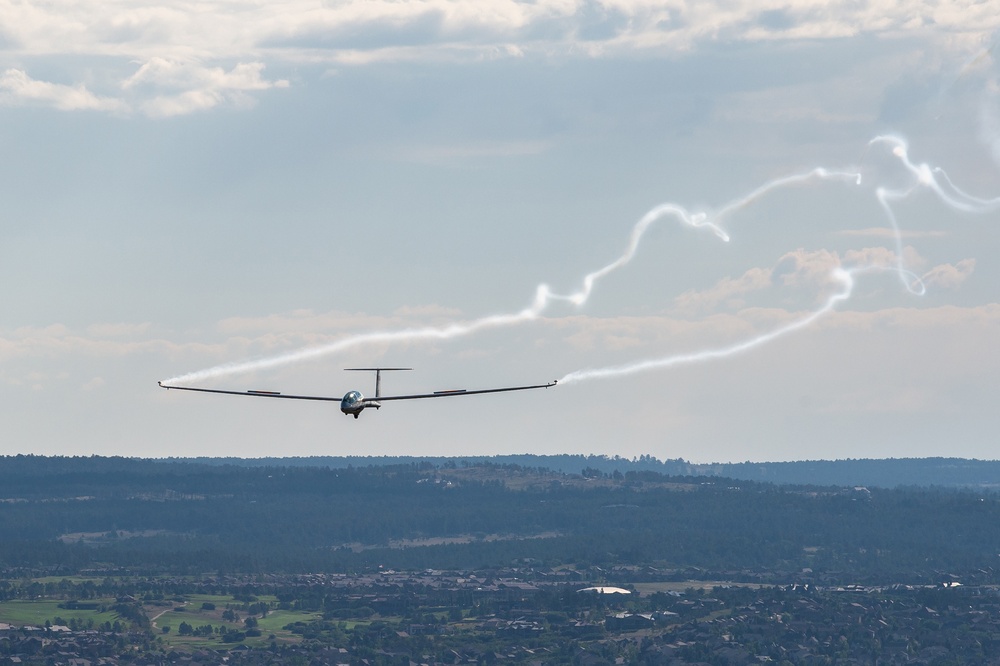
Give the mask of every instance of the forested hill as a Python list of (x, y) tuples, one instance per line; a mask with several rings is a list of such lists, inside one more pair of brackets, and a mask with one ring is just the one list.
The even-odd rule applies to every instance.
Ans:
[(702, 475), (715, 475), (746, 480), (763, 481), (780, 484), (813, 484), (818, 485), (891, 487), (908, 486), (931, 486), (1000, 489), (1000, 461), (951, 458), (908, 458), (904, 459), (863, 459), (853, 460), (718, 464), (694, 465), (691, 473)]
[(557, 472), (579, 474), (591, 469), (607, 474), (615, 472), (650, 471), (673, 476), (706, 476), (784, 484), (835, 486), (863, 486), (891, 488), (905, 486), (1000, 489), (1000, 461), (953, 458), (852, 459), (825, 461), (714, 463), (704, 464), (690, 463), (682, 459), (661, 460), (647, 455), (632, 459), (599, 455), (523, 455), (451, 457), (359, 456), (248, 459), (217, 458), (176, 459), (179, 462), (194, 462), (211, 465), (226, 464), (242, 466), (325, 467), (336, 468), (428, 464), (438, 467), (490, 464), (548, 469)]
[(814, 581), (937, 581), (945, 574), (992, 584), (1000, 584), (1000, 570), (994, 569), (1000, 546), (1000, 494), (989, 490), (902, 487), (894, 489), (772, 484), (721, 477), (674, 475), (640, 469), (601, 471), (596, 465), (665, 465), (647, 458), (633, 463), (588, 457), (580, 473), (557, 472), (491, 460), (477, 464), (449, 459), (440, 464), (412, 459), (405, 464), (359, 464), (379, 459), (353, 459), (346, 468), (320, 464), (318, 459), (294, 466), (265, 461), (192, 461), (86, 457), (0, 456), (0, 570), (11, 576), (69, 575), (79, 572), (129, 572), (136, 575), (189, 574), (201, 572), (284, 573), (377, 571), (381, 567), (411, 570), (509, 567), (529, 561), (549, 567), (652, 567), (662, 575), (724, 577), (753, 575), (755, 580)]

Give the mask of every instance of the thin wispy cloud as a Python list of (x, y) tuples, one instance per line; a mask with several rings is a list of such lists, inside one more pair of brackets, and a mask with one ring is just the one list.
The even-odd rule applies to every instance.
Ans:
[(897, 232), (888, 227), (872, 227), (874, 228), (841, 230), (832, 233), (839, 236), (856, 237), (861, 237), (883, 239), (890, 239), (899, 237), (905, 240), (913, 239), (936, 238), (941, 238), (947, 236), (949, 232), (940, 230), (932, 231), (911, 230), (903, 229)]
[[(124, 82), (123, 87), (126, 91), (150, 90), (154, 96), (140, 104), (146, 114), (152, 117), (162, 117), (186, 114), (209, 109), (227, 102), (242, 105), (251, 105), (254, 99), (247, 93), (290, 86), (287, 80), (265, 80), (262, 75), (265, 65), (259, 62), (239, 63), (228, 71), (221, 67), (207, 67), (195, 62), (183, 62), (154, 57), (142, 65), (137, 72)], [(172, 90), (174, 94), (160, 94)]]
[(123, 100), (100, 96), (88, 90), (84, 84), (68, 85), (36, 80), (29, 76), (25, 71), (12, 68), (0, 73), (0, 104), (10, 105), (45, 106), (64, 111), (90, 111), (123, 112), (128, 110), (128, 106)]
[[(830, 278), (836, 268), (870, 267), (888, 271), (899, 265), (900, 259), (894, 251), (885, 247), (867, 247), (841, 253), (827, 250), (796, 250), (785, 254), (771, 267), (756, 267), (748, 269), (740, 276), (722, 278), (709, 288), (685, 291), (674, 299), (673, 308), (678, 314), (710, 314), (743, 309), (767, 296), (775, 304), (798, 302), (808, 305), (811, 300), (824, 297), (837, 284)], [(964, 259), (952, 264), (939, 264), (923, 274), (920, 279), (929, 286), (956, 289), (971, 276), (976, 264), (975, 259)], [(921, 270), (928, 263), (914, 248), (907, 246), (904, 250), (903, 263), (912, 269)]]
[(974, 271), (976, 263), (975, 259), (968, 258), (955, 264), (943, 264), (936, 266), (926, 273), (921, 279), (930, 286), (951, 289), (956, 289), (970, 277)]

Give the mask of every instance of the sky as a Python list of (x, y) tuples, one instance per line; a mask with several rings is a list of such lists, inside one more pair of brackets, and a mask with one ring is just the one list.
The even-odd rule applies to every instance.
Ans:
[[(18, 2), (0, 2), (0, 454), (178, 456), (600, 454), (707, 462), (944, 456), (996, 459), (1000, 415), (1000, 14), (990, 2), (684, 0), (350, 0), (323, 2)], [(355, 388), (371, 396), (375, 378), (344, 367), (413, 367), (382, 377), (385, 394), (561, 382), (549, 390), (390, 403), (350, 419), (335, 404), (165, 391), (156, 384), (338, 396)]]

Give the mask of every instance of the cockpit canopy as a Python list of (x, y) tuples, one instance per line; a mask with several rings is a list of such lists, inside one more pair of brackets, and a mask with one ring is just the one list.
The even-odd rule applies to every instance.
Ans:
[(352, 405), (356, 404), (364, 399), (362, 393), (358, 391), (350, 391), (343, 396), (342, 402), (342, 406)]

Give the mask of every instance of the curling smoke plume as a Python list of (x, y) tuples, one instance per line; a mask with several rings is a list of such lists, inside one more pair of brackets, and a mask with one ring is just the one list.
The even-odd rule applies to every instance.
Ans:
[[(692, 212), (674, 203), (661, 204), (648, 211), (633, 227), (624, 252), (612, 262), (584, 276), (579, 290), (568, 294), (555, 293), (545, 284), (538, 285), (530, 306), (516, 313), (495, 315), (449, 325), (367, 333), (348, 337), (326, 345), (307, 348), (271, 357), (222, 365), (178, 376), (162, 382), (172, 384), (197, 381), (276, 367), (330, 355), (368, 344), (453, 339), (489, 329), (516, 325), (538, 319), (552, 302), (559, 301), (581, 306), (587, 302), (598, 282), (611, 273), (628, 265), (635, 257), (644, 235), (652, 224), (670, 217), (687, 227), (708, 230), (721, 241), (728, 242), (730, 237), (721, 225), (722, 220), (776, 190), (819, 180), (840, 181), (861, 185), (862, 177), (859, 171), (833, 171), (817, 167), (811, 171), (772, 180), (744, 196), (726, 204), (714, 212)], [(981, 213), (1000, 208), (1000, 199), (981, 199), (965, 193), (954, 185), (943, 170), (909, 161), (907, 142), (899, 137), (884, 134), (873, 139), (868, 147), (887, 145), (911, 177), (908, 188), (896, 190), (878, 187), (874, 194), (885, 212), (895, 238), (897, 262), (896, 267), (873, 266), (835, 269), (832, 278), (841, 287), (822, 306), (785, 325), (732, 345), (690, 353), (636, 361), (625, 365), (573, 371), (558, 381), (563, 384), (591, 379), (612, 377), (733, 356), (775, 340), (807, 326), (851, 297), (857, 273), (875, 270), (893, 270), (909, 291), (918, 294), (926, 292), (923, 282), (903, 264), (902, 235), (891, 204), (907, 197), (920, 188), (928, 188), (946, 204), (957, 211)]]

